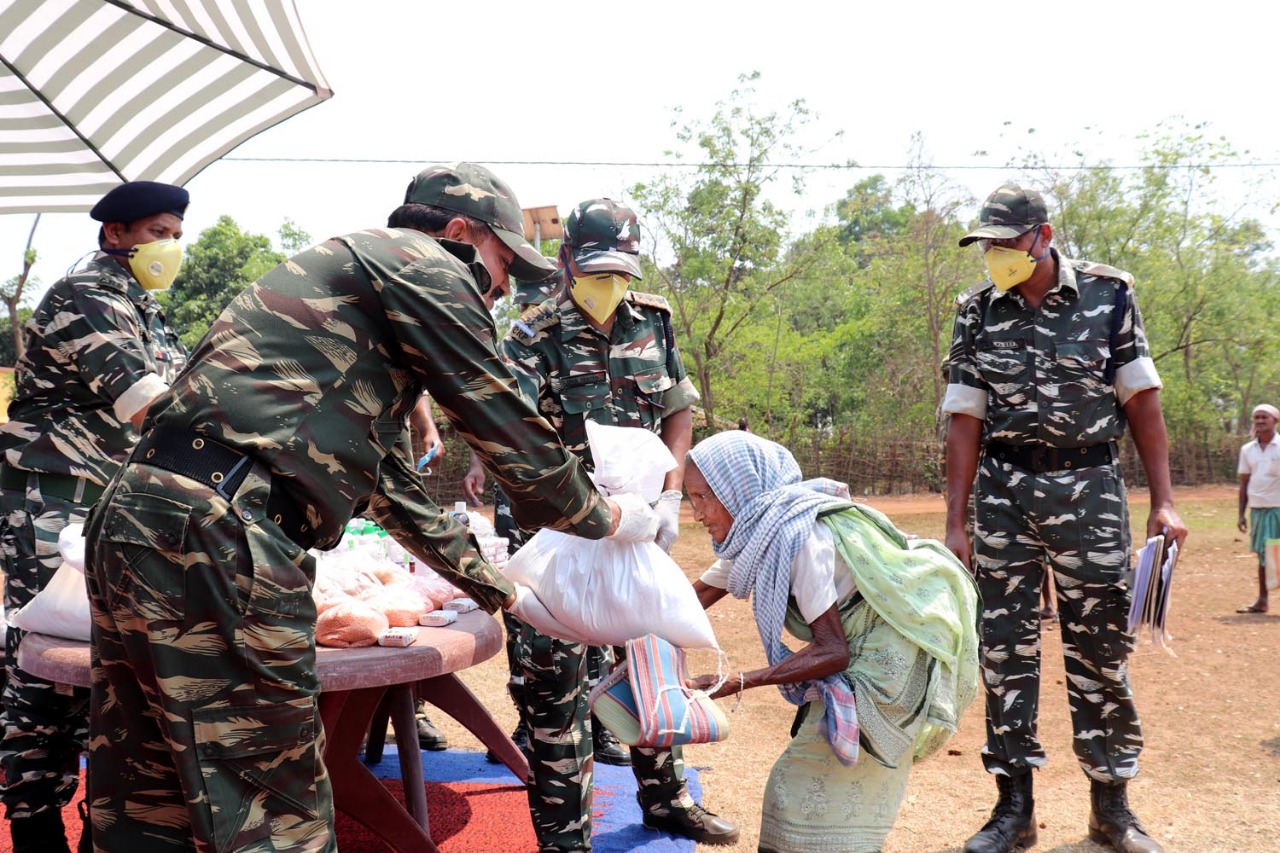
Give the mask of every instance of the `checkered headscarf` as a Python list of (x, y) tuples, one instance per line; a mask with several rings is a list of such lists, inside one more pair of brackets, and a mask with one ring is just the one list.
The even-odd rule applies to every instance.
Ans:
[[(751, 598), (757, 628), (771, 666), (793, 654), (781, 640), (790, 592), (790, 565), (811, 534), (819, 512), (826, 507), (848, 503), (801, 482), (801, 470), (790, 452), (782, 446), (745, 431), (733, 430), (716, 434), (700, 442), (688, 454), (734, 521), (724, 541), (713, 546), (717, 557), (731, 560), (727, 590), (738, 599)], [(821, 697), (826, 707), (822, 729), (840, 761), (850, 765), (856, 760), (858, 747), (856, 714), (852, 689), (839, 672), (816, 682), (812, 681), (778, 686), (784, 697), (796, 706)]]

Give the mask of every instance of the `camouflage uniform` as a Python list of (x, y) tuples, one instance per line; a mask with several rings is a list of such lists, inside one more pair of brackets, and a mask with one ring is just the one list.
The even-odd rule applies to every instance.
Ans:
[[(663, 418), (691, 406), (698, 396), (686, 374), (670, 331), (670, 308), (662, 297), (629, 291), (618, 307), (612, 333), (607, 336), (592, 328), (564, 289), (559, 295), (527, 310), (504, 339), (501, 347), (524, 393), (552, 425), (566, 446), (590, 468), (592, 462), (585, 431), (586, 421), (660, 431)], [(588, 725), (587, 690), (588, 647), (548, 637), (521, 625), (514, 657), (523, 678), (523, 715), (530, 728), (531, 770), (530, 806), (541, 850), (590, 850), (592, 741)], [(646, 807), (662, 810), (677, 802), (691, 803), (679, 762), (679, 751), (631, 749), (632, 764)]]
[(1077, 758), (1088, 776), (1104, 782), (1134, 777), (1143, 740), (1126, 668), (1133, 638), (1126, 633), (1130, 528), (1125, 488), (1113, 446), (1126, 427), (1122, 404), (1138, 392), (1160, 387), (1127, 273), (1103, 265), (1065, 259), (1053, 252), (1059, 280), (1034, 310), (1017, 290), (998, 292), (987, 282), (961, 295), (949, 359), (949, 386), (942, 410), (983, 419), (983, 453), (974, 490), (976, 517), (974, 552), (977, 579), (983, 599), (983, 667), (987, 696), (987, 742), (982, 753), (988, 772), (1016, 776), (1045, 763), (1045, 753), (1037, 738), (1040, 638), (1039, 599), (1045, 559), (1053, 570), (1063, 631), (1062, 639)]
[[(115, 259), (100, 253), (81, 269), (53, 284), (26, 325), (26, 351), (17, 365), (15, 395), (8, 409), (9, 421), (0, 432), (3, 455), (0, 538), (5, 576), (5, 605), (10, 613), (25, 605), (50, 581), (62, 562), (57, 546), (60, 532), (68, 523), (79, 523), (119, 467), (138, 436), (128, 417), (165, 387), (160, 364), (171, 358), (157, 301)], [(52, 683), (22, 671), (16, 663), (23, 632), (10, 626), (6, 635), (7, 681), (4, 690), (4, 737), (0, 760), (6, 781), (0, 796), (12, 820), (66, 805), (76, 792), (86, 731), (87, 690), (61, 691)]]
[[(400, 229), (374, 229), (329, 240), (283, 263), (235, 298), (200, 343), (174, 387), (151, 408), (150, 431), (90, 518), (90, 588), (95, 644), (90, 766), (95, 844), (102, 850), (150, 849), (161, 843), (202, 850), (334, 850), (333, 813), (316, 702), (314, 564), (305, 547), (333, 547), (353, 514), (364, 513), (492, 612), (512, 594), (512, 587), (478, 552), (475, 540), (431, 502), (404, 454), (395, 451), (408, 413), (425, 390), (512, 496), (520, 522), (600, 538), (610, 526), (609, 510), (581, 469), (522, 397), (494, 348), (495, 326), (480, 297), (490, 279), (471, 246)], [(236, 463), (196, 477), (173, 472), (197, 465), (210, 453)]]

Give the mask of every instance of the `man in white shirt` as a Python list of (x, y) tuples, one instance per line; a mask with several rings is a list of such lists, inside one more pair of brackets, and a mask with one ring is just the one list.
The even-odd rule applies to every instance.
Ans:
[[(1280, 442), (1276, 442), (1276, 427), (1280, 417), (1280, 409), (1267, 403), (1255, 407), (1252, 413), (1254, 439), (1242, 447), (1239, 455), (1238, 472), (1240, 477), (1238, 529), (1242, 532), (1248, 532), (1252, 523), (1251, 548), (1258, 556), (1258, 597), (1254, 603), (1237, 609), (1236, 613), (1268, 613), (1268, 582), (1266, 566), (1266, 545), (1268, 540), (1280, 538)], [(1246, 521), (1245, 508), (1251, 507), (1251, 517)]]

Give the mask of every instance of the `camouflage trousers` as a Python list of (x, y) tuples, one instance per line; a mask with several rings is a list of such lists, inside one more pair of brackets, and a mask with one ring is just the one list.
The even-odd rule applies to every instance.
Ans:
[[(540, 851), (591, 850), (592, 775), (594, 762), (586, 684), (589, 647), (548, 637), (519, 622), (519, 631), (514, 658), (523, 677), (521, 718), (528, 724), (530, 737), (530, 772), (533, 779), (528, 791), (531, 814)], [(685, 783), (680, 750), (631, 749), (632, 766), (645, 808), (658, 809), (677, 803), (687, 806), (692, 803)]]
[(255, 466), (229, 501), (195, 481), (150, 466), (129, 464), (90, 516), (88, 581), (93, 619), (93, 672), (89, 791), (95, 849), (102, 851), (193, 850), (209, 853), (235, 851), (335, 851), (332, 793), (322, 756), (324, 740), (317, 705), (319, 690), (315, 661), (314, 559), (288, 539), (264, 513), (271, 482), (262, 466)]
[(1040, 590), (1046, 566), (1053, 572), (1061, 627), (1067, 690), (1074, 732), (1073, 747), (1083, 771), (1092, 779), (1111, 781), (1135, 777), (1143, 741), (1126, 662), (1134, 646), (1127, 629), (1130, 535), (1126, 493), (1119, 469), (1114, 465), (1038, 475), (984, 456), (975, 486), (976, 510), (974, 549), (977, 582), (982, 598), (982, 667), (987, 702), (987, 740), (982, 757), (988, 772), (1014, 776), (1047, 762), (1036, 733), (1040, 682)]
[[(17, 659), (24, 632), (14, 627), (6, 628), (6, 679), (3, 691), (3, 739), (0, 743), (0, 765), (4, 780), (0, 795), (10, 819), (27, 817), (49, 809), (59, 810), (73, 799), (79, 786), (80, 756), (85, 747), (89, 691), (82, 688), (66, 689), (19, 669)], [(58, 549), (59, 534), (67, 524), (82, 522), (88, 508), (61, 498), (42, 496), (34, 486), (27, 491), (9, 490), (0, 491), (0, 547), (5, 575), (4, 605), (8, 614), (27, 604), (51, 579), (63, 562)]]

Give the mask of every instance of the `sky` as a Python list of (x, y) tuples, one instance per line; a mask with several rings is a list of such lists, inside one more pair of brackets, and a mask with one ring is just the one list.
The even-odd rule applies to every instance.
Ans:
[[(1277, 76), (1273, 60), (1280, 7), (1265, 3), (1167, 4), (1144, 0), (988, 6), (950, 2), (673, 2), (439, 3), (411, 0), (298, 0), (299, 15), (334, 97), (248, 141), (187, 183), (192, 199), (184, 225), (187, 243), (225, 214), (243, 229), (274, 237), (287, 217), (317, 240), (384, 223), (413, 175), (428, 164), (466, 159), (488, 165), (512, 186), (523, 206), (557, 205), (563, 215), (583, 199), (601, 196), (628, 199), (629, 188), (662, 172), (661, 167), (579, 164), (668, 162), (665, 151), (677, 145), (672, 120), (706, 122), (747, 72), (760, 71), (754, 102), (763, 113), (802, 98), (816, 116), (796, 142), (812, 150), (806, 163), (858, 163), (862, 168), (810, 172), (802, 197), (775, 190), (800, 223), (812, 222), (860, 179), (879, 172), (893, 180), (911, 157), (913, 134), (923, 139), (923, 157), (965, 195), (978, 201), (1013, 173), (1007, 164), (1026, 151), (1064, 164), (1073, 150), (1120, 165), (1137, 163), (1142, 136), (1166, 121), (1202, 122), (1258, 163), (1280, 163), (1280, 142), (1269, 97)], [(44, 215), (35, 232), (37, 293), (95, 247), (97, 227), (84, 213)], [(0, 281), (18, 274), (33, 215), (0, 215)], [(1267, 170), (1223, 170), (1223, 189), (1254, 205)], [(282, 162), (271, 158), (308, 158), (314, 162)]]

